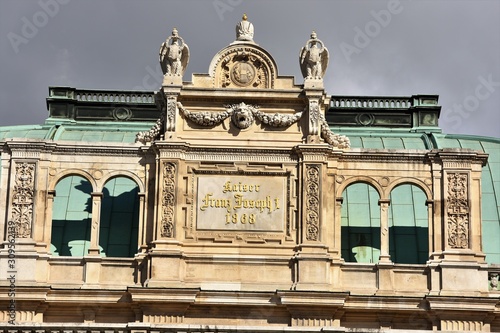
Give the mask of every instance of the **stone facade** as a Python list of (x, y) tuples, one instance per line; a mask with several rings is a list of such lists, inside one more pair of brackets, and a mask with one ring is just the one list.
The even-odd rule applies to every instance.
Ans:
[[(139, 94), (133, 108), (116, 108), (106, 116), (124, 122), (159, 120), (148, 130), (137, 131), (136, 143), (116, 143), (19, 139), (2, 141), (0, 198), (8, 204), (0, 206), (3, 246), (0, 252), (1, 322), (13, 320), (23, 332), (262, 332), (370, 331), (391, 330), (500, 331), (498, 273), (487, 266), (481, 244), (481, 172), (489, 156), (481, 152), (465, 149), (373, 149), (351, 148), (348, 137), (332, 133), (325, 115), (330, 103), (321, 75), (305, 76), (304, 84), (295, 84), (292, 77), (279, 76), (275, 61), (267, 51), (248, 38), (231, 43), (214, 56), (207, 74), (194, 74), (191, 82), (181, 82), (188, 59), (182, 58), (173, 70), (166, 70), (163, 85), (145, 107)], [(349, 263), (342, 257), (342, 195), (348, 186), (357, 183), (369, 184), (379, 195), (380, 255), (377, 263)], [(390, 257), (389, 212), (392, 191), (401, 184), (412, 184), (424, 192), (428, 221), (428, 257), (425, 264), (399, 264)], [(58, 196), (57, 185), (67, 176), (79, 176), (90, 183), (88, 248), (83, 256), (56, 256), (53, 246), (54, 201)], [(104, 256), (101, 241), (107, 182), (119, 176), (128, 178), (137, 185), (137, 252), (131, 257)], [(72, 111), (75, 91), (53, 87), (49, 107), (52, 119), (79, 117), (86, 114)], [(440, 115), (436, 96), (413, 96), (405, 107), (409, 116), (421, 121), (420, 115)], [(355, 120), (365, 125), (375, 122), (375, 115), (358, 114)], [(105, 92), (96, 91), (89, 101), (104, 102)], [(87, 115), (99, 120), (97, 107), (90, 104)], [(12, 328), (5, 323), (2, 330), (9, 333)]]

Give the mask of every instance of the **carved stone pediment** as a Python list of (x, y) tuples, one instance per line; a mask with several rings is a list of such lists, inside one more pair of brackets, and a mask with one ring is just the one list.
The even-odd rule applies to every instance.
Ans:
[(232, 44), (218, 52), (211, 62), (209, 73), (212, 79), (213, 87), (218, 88), (252, 88), (269, 89), (274, 88), (277, 72), (277, 67), (271, 56), (261, 47), (253, 43), (240, 43)]

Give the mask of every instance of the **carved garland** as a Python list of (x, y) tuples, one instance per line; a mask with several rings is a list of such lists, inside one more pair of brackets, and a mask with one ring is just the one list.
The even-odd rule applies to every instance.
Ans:
[(448, 185), (447, 225), (448, 233), (448, 245), (453, 248), (460, 248), (465, 249), (469, 247), (469, 215), (468, 192), (468, 175), (465, 173), (451, 173), (447, 175)]
[(235, 125), (240, 128), (248, 128), (253, 121), (253, 116), (264, 124), (274, 127), (287, 127), (298, 121), (304, 112), (298, 112), (292, 115), (268, 114), (262, 112), (258, 110), (258, 106), (248, 105), (244, 103), (225, 105), (227, 111), (217, 112), (191, 112), (184, 108), (179, 101), (177, 105), (181, 113), (188, 119), (201, 126), (210, 127), (221, 124), (224, 120), (232, 116), (232, 120)]
[(306, 241), (319, 241), (319, 233), (320, 191), (320, 165), (306, 165), (306, 185), (305, 183), (306, 190), (305, 196), (306, 204)]
[(31, 228), (33, 216), (34, 190), (34, 181), (35, 163), (23, 163), (16, 165), (16, 170), (15, 181), (12, 204), (12, 220), (15, 224), (15, 236), (18, 238), (27, 238), (31, 237)]
[(162, 204), (161, 237), (170, 238), (174, 238), (174, 219), (175, 197), (175, 178), (176, 166), (172, 163), (166, 162), (163, 166), (163, 179)]
[(329, 144), (340, 149), (345, 149), (350, 148), (350, 141), (348, 137), (343, 135), (336, 134), (332, 132), (323, 114), (319, 113), (320, 122), (321, 130), (321, 135), (324, 140)]
[(160, 118), (156, 121), (155, 125), (153, 125), (149, 131), (143, 131), (136, 134), (136, 142), (140, 142), (144, 144), (148, 142), (151, 142), (156, 139), (160, 137), (161, 129), (163, 127), (165, 116), (164, 118), (164, 114), (162, 111)]

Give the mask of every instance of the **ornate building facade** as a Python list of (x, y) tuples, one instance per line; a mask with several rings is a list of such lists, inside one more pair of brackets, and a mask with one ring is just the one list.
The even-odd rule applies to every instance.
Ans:
[(176, 29), (160, 48), (160, 60), (165, 76), (158, 92), (85, 90), (66, 87), (50, 87), (47, 102), (49, 117), (43, 125), (0, 127), (1, 166), (0, 173), (0, 230), (4, 246), (0, 250), (1, 332), (323, 332), (429, 331), (500, 331), (500, 240), (500, 139), (442, 134), (438, 124), (440, 109), (436, 95), (416, 95), (403, 97), (331, 96), (324, 89), (323, 81), (330, 52), (314, 32), (301, 50), (299, 61), (305, 81), (296, 85), (293, 77), (280, 76), (274, 58), (253, 40), (253, 25), (245, 18), (238, 24), (236, 40), (216, 53), (206, 74), (194, 74), (190, 82), (181, 80), (190, 58), (189, 48)]

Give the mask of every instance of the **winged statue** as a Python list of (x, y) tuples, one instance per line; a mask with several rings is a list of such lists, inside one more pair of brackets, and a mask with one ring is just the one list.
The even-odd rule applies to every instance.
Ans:
[(322, 41), (318, 39), (315, 31), (313, 31), (310, 38), (305, 45), (301, 50), (299, 55), (299, 59), (301, 71), (304, 78), (315, 79), (322, 79), (326, 71), (328, 65), (329, 57), (329, 51), (324, 45)]
[(179, 35), (177, 30), (175, 27), (172, 32), (172, 35), (167, 38), (165, 42), (163, 42), (160, 48), (159, 55), (160, 62), (162, 70), (165, 75), (177, 75), (182, 76), (186, 69), (189, 61), (189, 47)]

